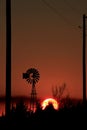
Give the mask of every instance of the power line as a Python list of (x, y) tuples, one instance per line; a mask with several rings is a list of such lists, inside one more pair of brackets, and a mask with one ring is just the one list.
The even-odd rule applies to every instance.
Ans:
[(43, 3), (44, 4), (53, 11), (53, 13), (60, 17), (62, 20), (63, 22), (64, 20), (64, 24), (65, 23), (69, 26), (73, 27), (75, 30), (75, 25), (71, 25), (73, 24), (61, 13), (50, 3), (44, 0), (41, 0)]
[(69, 1), (65, 0), (62, 1), (67, 5), (68, 9), (69, 7), (71, 11), (72, 10), (74, 13), (75, 11), (75, 14), (79, 15), (80, 14), (78, 9), (73, 6), (72, 5)]

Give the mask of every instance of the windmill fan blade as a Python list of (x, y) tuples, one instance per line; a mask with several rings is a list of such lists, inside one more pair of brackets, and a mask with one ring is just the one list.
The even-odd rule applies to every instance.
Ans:
[[(33, 68), (31, 68), (27, 70), (26, 73), (23, 73), (23, 78), (27, 79), (25, 80), (29, 82), (28, 83), (32, 84), (33, 83), (37, 84), (35, 83), (38, 82), (38, 81), (40, 77), (40, 75), (37, 69)], [(32, 75), (32, 76), (31, 77), (31, 75)]]

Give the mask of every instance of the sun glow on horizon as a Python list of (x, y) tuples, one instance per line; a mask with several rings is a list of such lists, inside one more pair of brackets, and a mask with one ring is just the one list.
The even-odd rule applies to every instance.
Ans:
[(53, 103), (52, 104), (54, 108), (54, 109), (58, 110), (59, 106), (59, 103), (53, 98), (48, 98), (42, 101), (44, 102), (41, 103), (42, 109), (43, 111), (46, 107), (47, 106), (49, 105), (49, 103)]

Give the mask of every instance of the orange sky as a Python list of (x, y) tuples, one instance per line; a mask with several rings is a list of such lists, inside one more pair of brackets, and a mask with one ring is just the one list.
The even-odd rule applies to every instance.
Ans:
[[(48, 5), (41, 0), (13, 0), (12, 3), (12, 96), (15, 95), (22, 95), (29, 96), (29, 95), (31, 91), (31, 86), (23, 79), (22, 78), (22, 73), (25, 73), (29, 68), (34, 67), (39, 71), (40, 75), (40, 79), (36, 86), (38, 96), (43, 97), (48, 97), (52, 96), (52, 86), (61, 85), (66, 82), (67, 91), (68, 91), (70, 96), (73, 97), (82, 98), (82, 29), (77, 28), (79, 25), (82, 26), (82, 16), (84, 13), (87, 14), (87, 1), (85, 0), (72, 0), (73, 1), (65, 0), (57, 0), (59, 1), (55, 0), (48, 1)], [(0, 0), (0, 19), (1, 17), (0, 24), (0, 79), (0, 95), (5, 95), (5, 56), (6, 50), (5, 52), (6, 47), (5, 28), (5, 0)]]

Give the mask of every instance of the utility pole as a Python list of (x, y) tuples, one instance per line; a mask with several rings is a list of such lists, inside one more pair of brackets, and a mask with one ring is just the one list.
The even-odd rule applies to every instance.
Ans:
[(84, 13), (83, 16), (83, 102), (85, 105), (86, 101), (86, 19), (87, 17)]
[(10, 114), (10, 108), (11, 94), (11, 0), (6, 0), (6, 102), (5, 107), (6, 105), (5, 109), (5, 113), (8, 118)]

